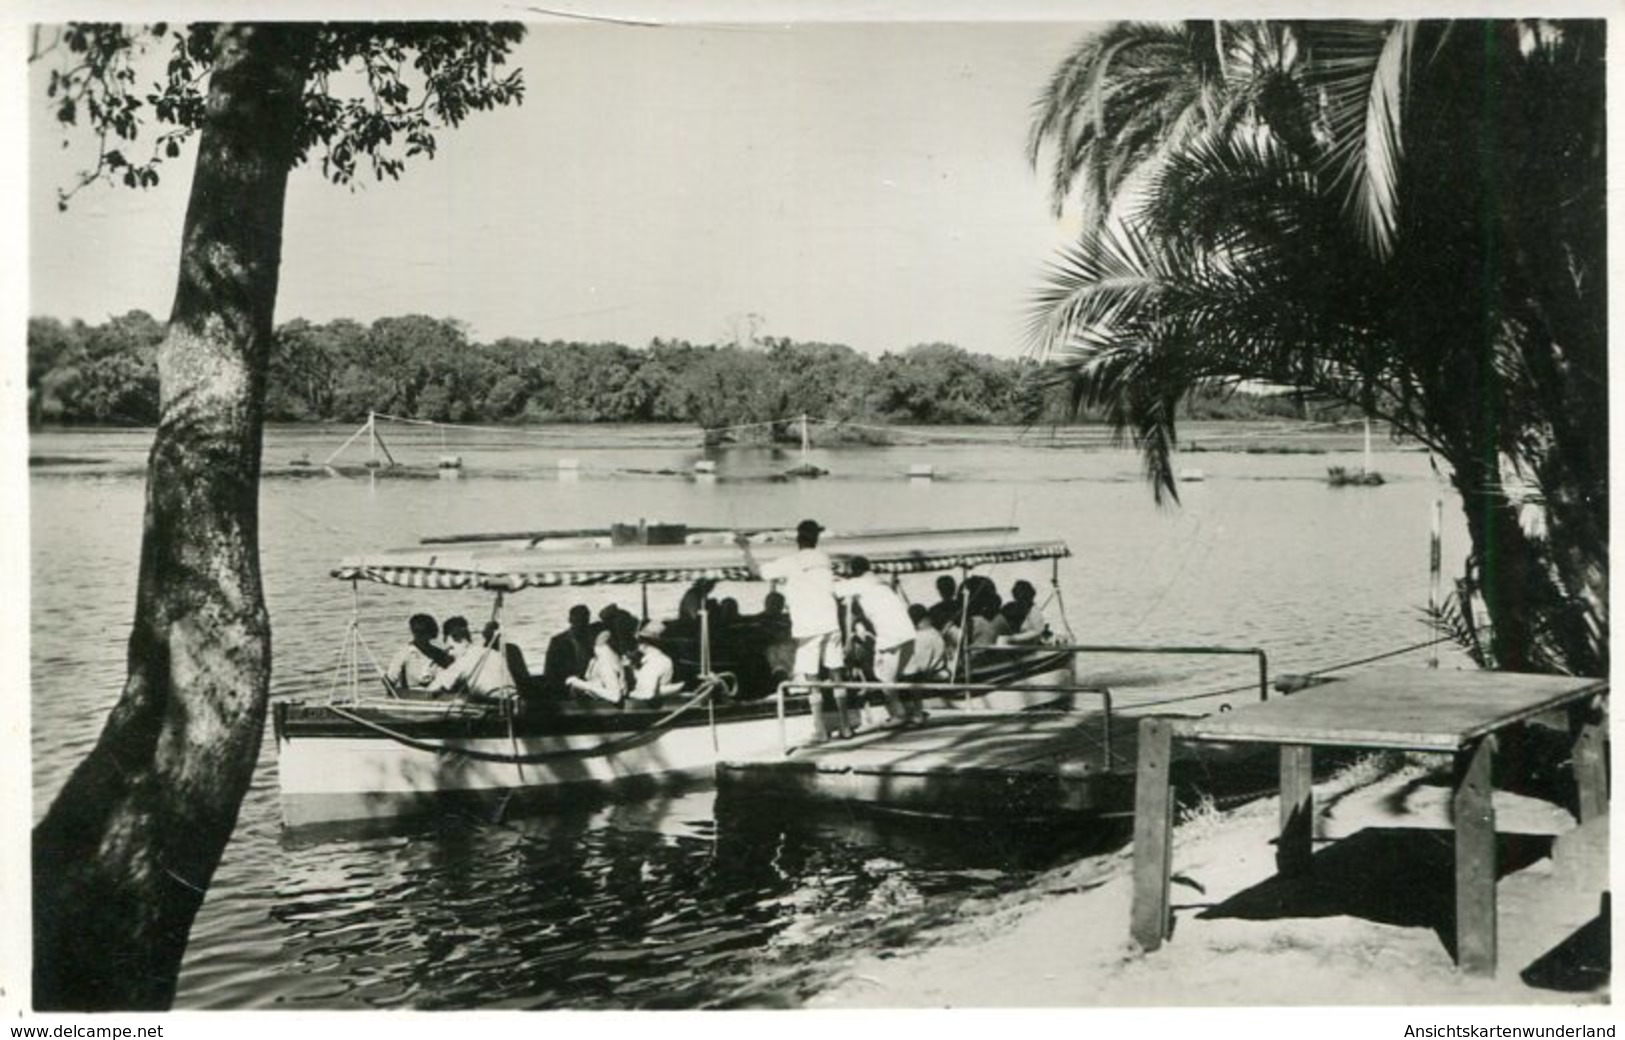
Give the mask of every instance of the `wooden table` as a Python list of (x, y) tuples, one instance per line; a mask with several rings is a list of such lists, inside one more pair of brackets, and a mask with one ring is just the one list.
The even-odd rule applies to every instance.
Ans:
[(1608, 683), (1598, 679), (1488, 672), (1381, 668), (1313, 687), (1286, 697), (1198, 719), (1147, 718), (1141, 721), (1136, 786), (1132, 936), (1145, 950), (1156, 950), (1169, 934), (1173, 799), (1168, 778), (1173, 741), (1275, 744), (1280, 747), (1281, 804), (1277, 867), (1284, 877), (1310, 871), (1313, 811), (1311, 781), (1313, 746), (1454, 753), (1455, 759), (1452, 804), (1455, 831), (1457, 968), (1467, 973), (1493, 975), (1496, 968), (1496, 830), (1490, 778), (1498, 733), (1558, 708), (1568, 710), (1582, 823), (1607, 813), (1606, 729), (1603, 712)]

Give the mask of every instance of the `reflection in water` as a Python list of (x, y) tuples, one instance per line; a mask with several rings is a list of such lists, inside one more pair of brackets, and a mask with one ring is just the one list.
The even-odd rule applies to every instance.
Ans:
[(839, 947), (862, 945), (906, 910), (917, 920), (946, 912), (967, 894), (1003, 891), (1062, 858), (1101, 844), (1098, 832), (1023, 834), (977, 827), (974, 836), (931, 820), (881, 825), (841, 811), (816, 813), (757, 803), (713, 806), (710, 792), (608, 807), (586, 814), (541, 817), (494, 825), (474, 814), (442, 817), (413, 835), (293, 846), (270, 912), (287, 933), (280, 973), (332, 980), (330, 986), (298, 993), (294, 1006), (533, 1007), (693, 1007), (722, 1002), (748, 988), (757, 1002), (763, 972), (790, 970)]

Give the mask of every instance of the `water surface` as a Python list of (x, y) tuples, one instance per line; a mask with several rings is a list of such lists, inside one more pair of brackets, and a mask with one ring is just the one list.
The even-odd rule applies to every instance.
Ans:
[[(1313, 669), (1423, 641), (1431, 503), (1440, 490), (1424, 454), (1385, 448), (1375, 461), (1390, 483), (1378, 488), (1328, 488), (1327, 465), (1359, 466), (1358, 437), (1309, 437), (1330, 454), (1188, 453), (1179, 508), (1154, 505), (1134, 453), (1112, 449), (1096, 430), (1051, 439), (1010, 430), (923, 430), (937, 442), (814, 451), (810, 460), (832, 472), (821, 480), (777, 481), (796, 454), (737, 448), (716, 456), (721, 480), (702, 484), (687, 476), (701, 454), (692, 428), (545, 428), (486, 435), (385, 430), (389, 448), (424, 477), (377, 480), (290, 469), (295, 460), (323, 461), (352, 430), (302, 427), (269, 431), (261, 498), (264, 578), (274, 627), (274, 698), (323, 697), (351, 611), (350, 587), (327, 576), (343, 554), (411, 544), (425, 534), (598, 526), (643, 517), (696, 524), (788, 525), (808, 515), (834, 527), (1018, 525), (1025, 536), (1066, 539), (1075, 553), (1058, 567), (1064, 598), (1045, 607), (1083, 642), (1264, 646), (1275, 672)], [(269, 739), (240, 821), (192, 935), (178, 1007), (680, 1007), (786, 999), (763, 980), (855, 947), (895, 941), (895, 920), (949, 912), (965, 897), (1018, 887), (1042, 869), (1097, 848), (1106, 836), (1085, 828), (998, 835), (929, 823), (870, 820), (785, 806), (718, 807), (710, 790), (506, 823), (449, 815), (402, 834), (317, 841), (285, 839), (277, 816), (274, 750)], [(119, 689), (134, 598), (148, 431), (55, 431), (33, 437), (31, 483), (34, 818), (39, 817), (73, 765), (90, 748)], [(1254, 676), (1247, 660), (1100, 660), (1125, 705), (1246, 685)], [(402, 640), (408, 613), (489, 615), (486, 596), (362, 588), (361, 631), (380, 654)], [(508, 634), (536, 657), (573, 602), (637, 606), (635, 588), (520, 593), (504, 608)], [(1283, 442), (1277, 425), (1188, 426), (1184, 437), (1209, 447), (1255, 448)], [(1467, 547), (1455, 500), (1447, 501), (1445, 561), (1453, 570)], [(999, 587), (1025, 576), (1050, 593), (1049, 565), (1000, 569)], [(463, 456), (462, 478), (437, 480), (432, 467), (444, 451)], [(653, 612), (673, 610), (680, 588), (651, 588)], [(939, 478), (925, 485), (904, 479), (911, 464), (930, 464)], [(761, 586), (723, 586), (751, 611)], [(906, 589), (928, 599), (931, 576), (919, 576)], [(560, 479), (563, 459), (576, 460), (579, 478)]]

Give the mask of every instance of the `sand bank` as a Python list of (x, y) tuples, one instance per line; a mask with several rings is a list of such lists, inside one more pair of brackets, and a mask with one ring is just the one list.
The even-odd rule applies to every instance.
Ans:
[(1593, 1003), (1607, 1001), (1606, 933), (1596, 921), (1607, 881), (1607, 821), (1578, 830), (1570, 813), (1547, 802), (1497, 793), (1496, 807), (1503, 838), (1499, 889), (1501, 970), (1494, 980), (1458, 976), (1453, 964), (1453, 838), (1447, 828), (1448, 792), (1437, 773), (1415, 764), (1374, 777), (1377, 767), (1356, 768), (1315, 788), (1319, 812), (1314, 878), (1289, 882), (1276, 878), (1272, 844), (1278, 808), (1274, 800), (1256, 802), (1229, 813), (1195, 812), (1174, 839), (1174, 937), (1159, 951), (1145, 955), (1129, 939), (1131, 849), (1057, 870), (1029, 890), (986, 904), (902, 950), (861, 956), (834, 974), (805, 1004), (817, 1008), (883, 1008), (1198, 1005)]

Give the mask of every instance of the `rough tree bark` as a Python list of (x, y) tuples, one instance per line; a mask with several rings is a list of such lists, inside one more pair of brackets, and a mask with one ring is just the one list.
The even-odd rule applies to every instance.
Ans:
[(134, 627), (128, 644), (128, 680), (94, 750), (76, 769), (33, 834), (34, 1002), (39, 1009), (161, 1009), (170, 1005), (191, 924), (232, 831), (259, 752), (269, 689), (270, 631), (259, 578), (257, 501), (263, 396), (278, 281), (286, 184), (293, 157), (312, 39), (306, 26), (221, 26), (185, 224), (176, 298), (160, 355), (161, 412), (149, 463), (145, 522)]

